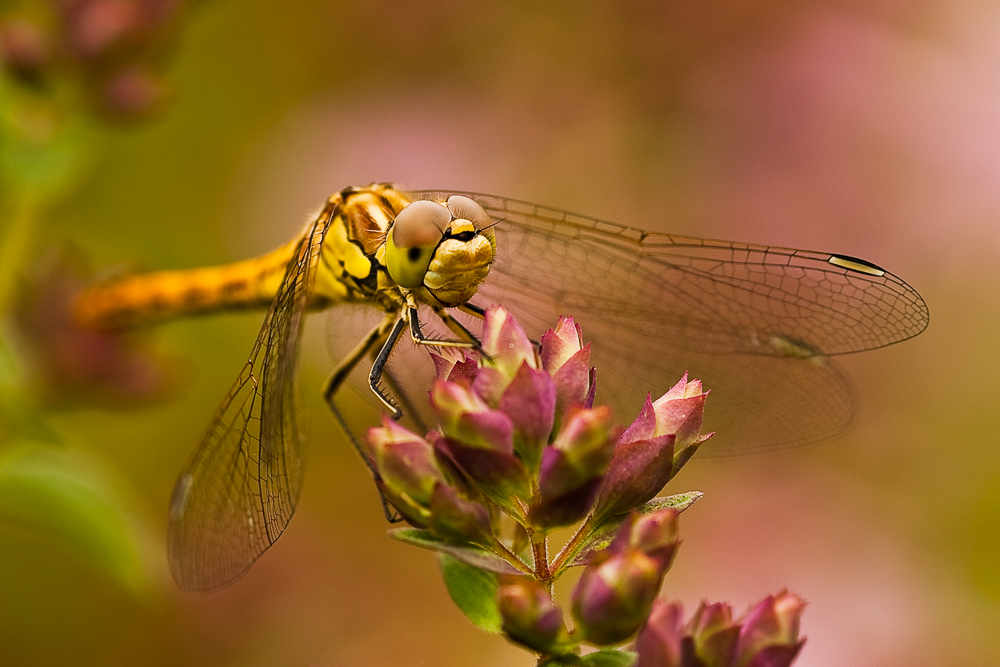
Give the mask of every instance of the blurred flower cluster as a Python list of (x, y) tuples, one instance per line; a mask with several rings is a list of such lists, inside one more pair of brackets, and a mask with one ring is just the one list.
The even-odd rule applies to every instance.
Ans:
[(156, 108), (164, 97), (166, 90), (160, 74), (164, 54), (176, 36), (189, 0), (39, 0), (4, 14), (0, 20), (0, 57), (6, 70), (22, 84), (50, 92), (58, 88), (70, 88), (85, 97), (94, 108), (113, 118), (130, 118), (144, 115)]
[[(479, 627), (496, 630), (539, 655), (544, 664), (588, 664), (580, 654), (582, 643), (607, 648), (625, 643), (640, 630), (640, 655), (676, 654), (693, 641), (694, 655), (720, 655), (714, 632), (736, 633), (741, 640), (731, 647), (740, 658), (724, 662), (681, 662), (664, 664), (783, 664), (751, 662), (756, 648), (784, 640), (773, 633), (761, 640), (763, 620), (733, 624), (727, 607), (717, 605), (700, 611), (690, 631), (678, 635), (679, 610), (664, 612), (656, 596), (679, 545), (677, 515), (702, 496), (697, 491), (656, 499), (658, 493), (709, 436), (700, 433), (706, 396), (699, 381), (683, 378), (658, 400), (648, 399), (637, 417), (625, 430), (615, 426), (608, 407), (594, 405), (597, 372), (589, 366), (590, 349), (573, 319), (563, 318), (535, 344), (504, 308), (492, 308), (485, 316), (480, 355), (445, 350), (434, 356), (438, 376), (429, 398), (440, 428), (423, 437), (387, 419), (367, 434), (367, 450), (381, 493), (413, 528), (394, 529), (392, 537), (440, 552), (451, 597)], [(574, 627), (567, 628), (563, 610), (553, 597), (553, 582), (574, 566), (582, 567), (569, 607)], [(573, 526), (571, 536), (553, 557), (548, 553), (552, 531)], [(797, 607), (791, 643), (797, 648)], [(491, 583), (485, 589), (470, 582), (484, 579)], [(635, 654), (606, 648), (632, 660)], [(492, 623), (483, 613), (484, 606), (494, 614)], [(792, 623), (783, 614), (781, 626)]]
[(141, 593), (152, 580), (139, 555), (146, 520), (128, 494), (101, 472), (112, 467), (77, 450), (81, 443), (50, 423), (48, 408), (82, 405), (129, 405), (161, 398), (173, 387), (175, 377), (168, 358), (154, 352), (142, 334), (84, 330), (70, 316), (71, 298), (89, 278), (79, 261), (58, 249), (51, 212), (78, 192), (110, 132), (148, 117), (163, 107), (167, 92), (161, 76), (167, 56), (182, 27), (191, 0), (17, 0), (0, 6), (0, 430), (0, 517), (59, 535), (78, 552), (133, 593)]
[(13, 315), (12, 330), (20, 365), (31, 372), (16, 380), (25, 388), (40, 389), (46, 403), (67, 403), (83, 397), (87, 403), (113, 404), (132, 403), (162, 396), (170, 383), (169, 371), (134, 335), (83, 330), (69, 317), (70, 299), (85, 277), (65, 256), (46, 262), (45, 252), (53, 253), (51, 240), (38, 252), (47, 213), (79, 187), (99, 150), (110, 124), (147, 118), (161, 107), (167, 91), (160, 75), (192, 0), (23, 0), (0, 8), (0, 222), (0, 318)]

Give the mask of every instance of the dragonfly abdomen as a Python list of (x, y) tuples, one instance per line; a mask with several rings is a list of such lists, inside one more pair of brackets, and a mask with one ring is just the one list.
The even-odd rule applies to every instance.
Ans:
[(185, 270), (163, 271), (124, 277), (92, 286), (81, 293), (74, 302), (74, 316), (78, 323), (89, 328), (107, 329), (129, 327), (187, 315), (234, 309), (265, 308), (271, 304), (284, 276), (295, 246), (294, 242), (257, 258), (220, 266)]

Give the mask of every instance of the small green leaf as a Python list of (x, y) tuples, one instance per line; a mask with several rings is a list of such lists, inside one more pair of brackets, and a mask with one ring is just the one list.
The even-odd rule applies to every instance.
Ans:
[(446, 587), (451, 598), (458, 607), (475, 626), (488, 632), (497, 633), (501, 632), (501, 619), (497, 604), (498, 579), (496, 574), (467, 564), (443, 553), (439, 553), (438, 557)]
[[(593, 554), (608, 547), (628, 514), (618, 514), (604, 519), (600, 524), (591, 529), (588, 535), (578, 543), (572, 555), (566, 559), (564, 567), (569, 567), (586, 565)], [(682, 513), (705, 494), (695, 491), (663, 497), (654, 498), (636, 509), (639, 514), (644, 514), (670, 507)]]
[(581, 657), (580, 664), (589, 667), (630, 667), (635, 664), (638, 655), (633, 652), (617, 649), (603, 649), (591, 653)]
[(387, 531), (390, 537), (402, 542), (448, 555), (471, 566), (500, 574), (520, 574), (523, 572), (504, 559), (482, 548), (468, 544), (456, 544), (443, 541), (426, 530), (414, 528), (400, 528)]
[(66, 449), (32, 443), (24, 443), (6, 449), (0, 457), (0, 519), (51, 531), (63, 538), (94, 565), (135, 595), (142, 597), (150, 592), (152, 581), (142, 554), (150, 552), (148, 534), (140, 528), (131, 507), (135, 505), (117, 486), (96, 461)]
[(672, 507), (680, 513), (687, 509), (703, 497), (704, 493), (696, 491), (692, 491), (679, 494), (663, 497), (654, 498), (638, 508), (637, 511), (641, 514), (645, 514), (668, 507)]

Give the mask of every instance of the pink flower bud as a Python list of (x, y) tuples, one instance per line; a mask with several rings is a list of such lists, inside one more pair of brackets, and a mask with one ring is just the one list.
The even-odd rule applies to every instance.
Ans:
[(488, 511), (482, 504), (462, 498), (453, 487), (438, 482), (433, 489), (430, 505), (430, 516), (428, 520), (428, 528), (436, 536), (449, 542), (469, 542), (482, 545), (489, 545), (495, 542)]
[(552, 444), (543, 451), (538, 484), (540, 502), (532, 508), (529, 518), (536, 527), (549, 528), (570, 524), (580, 519), (590, 510), (596, 490), (610, 458), (614, 442), (610, 408), (604, 406), (590, 410), (581, 408), (570, 412), (562, 428)]
[(709, 664), (730, 664), (735, 652), (741, 626), (733, 622), (731, 607), (725, 603), (709, 604), (702, 601), (688, 625), (688, 633), (691, 637), (695, 654), (703, 661)]
[(513, 425), (509, 417), (502, 412), (493, 410), (466, 384), (436, 380), (431, 391), (431, 406), (440, 423), (441, 431), (447, 436), (468, 446), (497, 451), (509, 454), (513, 453)]
[(665, 508), (660, 510), (637, 516), (632, 523), (629, 535), (629, 546), (641, 551), (657, 561), (661, 569), (665, 572), (669, 567), (680, 541), (678, 535), (677, 521), (678, 511), (672, 508)]
[(700, 433), (703, 420), (705, 400), (709, 392), (703, 392), (700, 380), (687, 381), (687, 373), (680, 381), (652, 404), (655, 415), (655, 426), (654, 435), (674, 434), (676, 438), (675, 447), (675, 457), (688, 448), (698, 446), (711, 436)]
[(447, 480), (441, 468), (437, 463), (433, 446), (425, 440), (384, 416), (382, 427), (369, 429), (366, 440), (371, 461), (380, 476), (379, 485), (397, 508), (407, 519), (415, 519), (417, 524), (424, 524), (435, 486), (440, 483), (447, 484)]
[(549, 330), (542, 336), (540, 357), (544, 370), (553, 375), (572, 357), (583, 349), (582, 329), (571, 317), (561, 317), (553, 329)]
[(498, 606), (502, 621), (502, 629), (512, 640), (540, 652), (549, 652), (558, 641), (566, 635), (561, 611), (552, 598), (548, 590), (536, 581), (523, 577), (509, 577), (504, 580), (498, 592)]
[(506, 382), (504, 386), (514, 378), (522, 363), (526, 363), (532, 368), (539, 369), (541, 366), (536, 356), (534, 347), (524, 330), (504, 308), (496, 307), (487, 311), (484, 321), (482, 336), (482, 348), (487, 357), (483, 364), (498, 370)]
[(552, 379), (546, 372), (532, 368), (526, 364), (522, 364), (518, 372), (501, 397), (498, 408), (510, 418), (514, 426), (514, 447), (530, 470), (534, 470), (538, 467), (542, 451), (551, 436), (554, 423), (556, 406), (556, 392)]
[[(635, 643), (635, 647), (638, 657), (634, 667), (681, 667), (690, 663), (683, 662), (682, 644), (685, 634), (682, 624), (683, 609), (680, 604), (672, 603), (656, 600), (649, 616), (639, 633)], [(710, 664), (724, 665), (724, 662)]]
[[(562, 317), (554, 329), (546, 332), (542, 337), (540, 355), (543, 367), (552, 377), (556, 387), (558, 400), (558, 409), (562, 411), (575, 404), (592, 405), (593, 384), (589, 365), (590, 345), (583, 345), (581, 328), (570, 318)], [(587, 403), (588, 396), (591, 400)]]
[(736, 665), (740, 667), (784, 667), (792, 662), (804, 642), (798, 638), (799, 622), (805, 603), (800, 597), (782, 590), (778, 594), (765, 598), (748, 610), (740, 620), (741, 628), (738, 641)]
[(662, 571), (656, 561), (637, 549), (629, 549), (586, 567), (573, 593), (572, 610), (578, 628), (586, 640), (597, 645), (617, 644), (624, 641), (638, 630), (648, 616), (662, 580)]

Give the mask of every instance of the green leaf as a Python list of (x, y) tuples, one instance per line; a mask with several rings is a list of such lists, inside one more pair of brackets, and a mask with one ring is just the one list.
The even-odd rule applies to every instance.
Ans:
[(32, 443), (23, 443), (9, 448), (0, 455), (0, 519), (51, 531), (65, 540), (92, 564), (136, 596), (145, 598), (151, 591), (152, 581), (142, 554), (151, 552), (149, 535), (140, 528), (132, 510), (136, 503), (120, 490), (94, 460), (67, 449)]
[(589, 667), (630, 667), (637, 661), (637, 655), (633, 652), (617, 649), (603, 649), (591, 653), (581, 657), (580, 664)]
[(672, 507), (680, 513), (687, 509), (703, 497), (704, 493), (696, 491), (692, 491), (664, 497), (654, 498), (638, 508), (637, 511), (641, 514), (645, 514), (668, 507)]
[(501, 632), (501, 619), (497, 604), (498, 579), (495, 573), (472, 566), (443, 553), (439, 553), (438, 557), (446, 587), (452, 600), (475, 626), (488, 632), (497, 633)]
[[(599, 525), (591, 529), (587, 536), (578, 543), (571, 556), (566, 559), (564, 567), (569, 567), (586, 565), (593, 554), (608, 547), (628, 514), (620, 514), (605, 518)], [(670, 507), (682, 512), (699, 500), (705, 494), (695, 491), (663, 497), (654, 498), (636, 509), (639, 514), (647, 514), (651, 512)]]
[(456, 544), (443, 541), (426, 530), (414, 528), (400, 528), (387, 531), (390, 537), (402, 542), (448, 555), (471, 566), (500, 574), (522, 574), (523, 572), (504, 559), (482, 548), (468, 544)]

